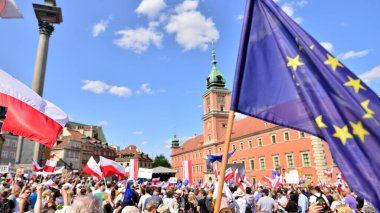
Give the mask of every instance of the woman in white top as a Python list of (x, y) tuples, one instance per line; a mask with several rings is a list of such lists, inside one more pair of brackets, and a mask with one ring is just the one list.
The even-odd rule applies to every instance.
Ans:
[(336, 193), (332, 195), (334, 201), (332, 203), (330, 207), (330, 208), (334, 213), (335, 211), (337, 206), (342, 204), (341, 200), (342, 200), (341, 196), (337, 193)]

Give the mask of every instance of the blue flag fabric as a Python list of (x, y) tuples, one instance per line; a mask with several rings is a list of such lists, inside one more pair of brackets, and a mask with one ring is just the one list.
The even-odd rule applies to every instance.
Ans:
[(271, 0), (248, 0), (245, 14), (232, 96), (231, 110), (262, 119), (273, 123), (309, 133), (327, 141), (335, 161), (344, 175), (351, 189), (380, 209), (380, 100), (374, 92), (336, 58), (324, 49), (320, 44), (289, 17)]
[(126, 186), (124, 197), (124, 200), (122, 201), (127, 201), (127, 200), (131, 201), (132, 199), (132, 191), (130, 187), (130, 183), (128, 182)]
[[(222, 157), (223, 157), (222, 153), (221, 155), (215, 155), (209, 154), (211, 155), (207, 155), (207, 159), (212, 163), (216, 161), (222, 162)], [(229, 153), (228, 152), (228, 157), (227, 157), (228, 159), (233, 155), (236, 150), (236, 148), (233, 150)]]
[(183, 182), (183, 184), (185, 187), (189, 184), (189, 180), (186, 178)]

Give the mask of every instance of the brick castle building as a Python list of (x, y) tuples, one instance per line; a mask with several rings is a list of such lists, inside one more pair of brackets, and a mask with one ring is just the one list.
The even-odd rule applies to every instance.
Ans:
[[(286, 172), (290, 170), (297, 169), (301, 175), (304, 175), (315, 183), (319, 180), (326, 181), (327, 177), (323, 175), (323, 170), (334, 168), (334, 173), (338, 173), (339, 170), (334, 163), (327, 143), (316, 137), (306, 133), (286, 128), (254, 118), (247, 117), (240, 120), (235, 120), (233, 127), (230, 150), (237, 149), (233, 156), (229, 159), (228, 163), (243, 163), (245, 168), (246, 174), (250, 181), (254, 180), (257, 182), (264, 176), (272, 177), (272, 170), (279, 169)], [(204, 181), (212, 177), (211, 173), (206, 171), (206, 162), (203, 157), (209, 154), (222, 154), (223, 144), (225, 140), (225, 135), (227, 127), (228, 113), (230, 106), (230, 90), (225, 87), (225, 79), (216, 67), (216, 60), (215, 51), (213, 48), (212, 57), (212, 71), (206, 79), (207, 83), (207, 87), (203, 97), (203, 114), (202, 118), (203, 134), (194, 137), (186, 141), (181, 146), (175, 135), (172, 140), (171, 151), (171, 167), (177, 171), (176, 177), (183, 179), (183, 175), (182, 160), (190, 160), (192, 164), (193, 183), (197, 183), (201, 179)], [(222, 168), (219, 164), (217, 168)]]

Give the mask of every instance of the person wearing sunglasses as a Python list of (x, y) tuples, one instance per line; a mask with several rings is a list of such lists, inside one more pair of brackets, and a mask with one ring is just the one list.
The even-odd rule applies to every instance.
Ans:
[(29, 211), (30, 202), (29, 201), (29, 197), (31, 193), (31, 192), (30, 188), (25, 188), (24, 192), (22, 194), (19, 198), (19, 213), (23, 213)]

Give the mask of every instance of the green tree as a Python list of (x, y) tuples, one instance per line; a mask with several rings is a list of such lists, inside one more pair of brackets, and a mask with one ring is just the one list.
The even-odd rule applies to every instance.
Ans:
[(156, 156), (153, 162), (153, 168), (157, 167), (162, 166), (162, 167), (171, 168), (171, 166), (169, 162), (166, 157), (162, 154), (157, 156)]

